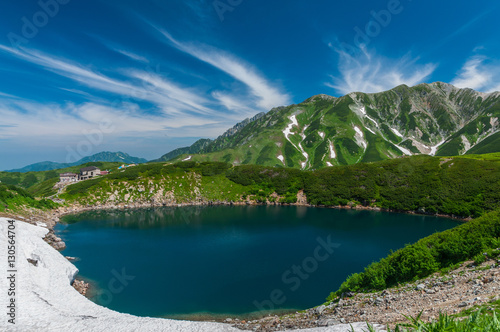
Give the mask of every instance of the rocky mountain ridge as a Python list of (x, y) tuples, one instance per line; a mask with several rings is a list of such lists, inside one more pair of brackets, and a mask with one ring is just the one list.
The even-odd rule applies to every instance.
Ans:
[[(281, 166), (305, 169), (316, 169), (329, 166), (353, 164), (360, 162), (370, 162), (410, 155), (421, 154), (447, 156), (469, 153), (487, 153), (500, 151), (500, 92), (486, 94), (469, 89), (460, 89), (446, 83), (436, 82), (429, 84), (422, 84), (412, 87), (402, 85), (388, 91), (370, 94), (354, 92), (339, 98), (325, 95), (314, 96), (299, 104), (275, 108), (264, 114), (260, 114), (237, 125), (216, 139), (187, 152), (193, 161), (223, 161), (235, 164), (256, 164), (270, 166)], [(187, 157), (183, 154), (170, 159), (181, 160)]]

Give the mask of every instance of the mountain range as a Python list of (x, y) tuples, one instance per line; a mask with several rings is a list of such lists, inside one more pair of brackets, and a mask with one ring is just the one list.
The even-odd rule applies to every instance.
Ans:
[(6, 171), (7, 172), (19, 172), (24, 173), (28, 172), (45, 171), (65, 168), (73, 166), (76, 166), (91, 162), (122, 162), (125, 164), (134, 164), (144, 163), (148, 160), (141, 158), (133, 157), (126, 153), (120, 152), (102, 152), (93, 155), (85, 157), (76, 162), (72, 163), (60, 163), (48, 161), (36, 163), (29, 165), (19, 169), (15, 169)]
[(360, 162), (370, 162), (419, 154), (447, 156), (475, 153), (500, 152), (500, 92), (483, 93), (468, 89), (461, 89), (446, 83), (436, 82), (412, 87), (401, 85), (387, 91), (373, 94), (354, 92), (338, 98), (326, 95), (314, 96), (299, 104), (275, 108), (266, 113), (261, 113), (236, 125), (214, 140), (202, 139), (190, 146), (172, 151), (154, 161), (177, 161), (182, 160), (205, 161), (223, 161), (234, 164), (252, 164), (309, 169), (317, 169), (329, 166), (354, 164)]

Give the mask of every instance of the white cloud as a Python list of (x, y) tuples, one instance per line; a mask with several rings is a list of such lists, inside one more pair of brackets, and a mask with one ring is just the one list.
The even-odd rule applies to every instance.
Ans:
[[(205, 98), (201, 97), (199, 93), (189, 91), (188, 89), (181, 88), (175, 84), (166, 80), (155, 73), (135, 70), (131, 70), (129, 73), (130, 77), (137, 78), (143, 82), (143, 86), (147, 92), (155, 91), (159, 96), (168, 96), (175, 101), (175, 104), (182, 105), (181, 107), (185, 109), (187, 108), (199, 113), (209, 114), (215, 111), (202, 105), (209, 102)], [(170, 100), (168, 104), (172, 104)]]
[(478, 91), (489, 92), (500, 91), (500, 61), (490, 59), (484, 56), (476, 55), (467, 60), (455, 78), (450, 83), (460, 88), (470, 88)]
[(10, 94), (5, 93), (1, 92), (0, 93), (0, 97), (9, 98), (13, 98), (17, 99), (17, 97)]
[[(95, 66), (84, 66), (76, 61), (54, 56), (39, 50), (23, 48), (15, 49), (0, 44), (0, 52), (8, 55), (77, 83), (73, 85), (63, 81), (58, 83), (57, 89), (84, 97), (86, 101), (77, 103), (63, 102), (35, 102), (0, 92), (0, 139), (12, 142), (30, 141), (50, 144), (56, 146), (79, 143), (85, 138), (85, 132), (95, 132), (103, 121), (112, 124), (113, 130), (104, 135), (103, 147), (127, 139), (137, 138), (137, 140), (157, 138), (162, 141), (167, 137), (216, 137), (244, 118), (255, 115), (259, 109), (256, 104), (268, 108), (272, 106), (288, 103), (288, 99), (248, 67), (233, 61), (228, 71), (232, 72), (248, 85), (253, 93), (240, 94), (237, 89), (230, 92), (206, 91), (199, 87), (185, 87), (168, 79), (168, 74), (146, 68), (120, 68), (106, 67), (104, 71)], [(146, 106), (147, 110), (140, 108)]]
[(52, 72), (75, 81), (93, 89), (115, 94), (119, 96), (124, 100), (133, 99), (142, 100), (154, 104), (163, 110), (166, 115), (175, 115), (196, 113), (213, 117), (222, 117), (223, 113), (217, 109), (217, 105), (212, 100), (202, 97), (206, 93), (202, 91), (197, 91), (179, 86), (163, 77), (158, 73), (149, 69), (142, 70), (134, 69), (120, 71), (125, 80), (119, 80), (89, 69), (65, 59), (58, 59), (50, 55), (34, 50), (23, 49), (22, 51), (0, 45), (1, 50), (27, 62), (38, 65)]
[[(119, 109), (104, 105), (92, 103), (85, 103), (77, 106), (71, 103), (62, 106), (56, 105), (47, 105), (26, 101), (13, 101), (11, 106), (0, 106), (0, 118), (4, 119), (2, 124), (6, 126), (0, 132), (0, 139), (4, 139), (28, 136), (33, 137), (68, 137), (83, 136), (85, 132), (90, 132), (98, 130), (104, 125), (111, 130), (105, 129), (103, 133), (110, 137), (125, 135), (130, 136), (145, 137), (153, 135), (163, 135), (166, 131), (179, 129), (185, 126), (198, 127), (198, 133), (201, 126), (214, 125), (221, 121), (213, 119), (203, 119), (196, 117), (183, 115), (170, 117), (149, 114), (145, 116), (138, 105), (130, 104), (125, 108)], [(179, 135), (183, 136), (180, 130)]]
[(416, 63), (419, 58), (411, 58), (409, 54), (398, 60), (386, 58), (370, 52), (365, 49), (357, 55), (353, 56), (346, 52), (341, 50), (336, 50), (339, 56), (339, 62), (338, 66), (339, 76), (331, 76), (332, 81), (324, 83), (328, 86), (334, 89), (339, 93), (343, 94), (347, 94), (351, 92), (357, 92), (374, 93), (388, 90), (402, 84), (413, 86), (421, 83), (433, 73), (437, 66), (431, 63), (422, 65)]
[(125, 50), (116, 48), (116, 49), (113, 50), (133, 60), (145, 63), (149, 63), (149, 60), (146, 58), (142, 56), (136, 54), (132, 52)]
[(161, 29), (155, 28), (166, 37), (171, 44), (181, 51), (186, 53), (222, 71), (246, 85), (257, 99), (257, 106), (262, 109), (267, 110), (277, 106), (289, 105), (290, 101), (289, 95), (280, 91), (280, 89), (274, 86), (258, 73), (257, 70), (250, 65), (228, 53), (209, 46), (201, 46), (183, 43), (175, 39), (167, 32)]
[(217, 100), (228, 110), (237, 113), (241, 112), (250, 113), (255, 113), (255, 110), (247, 105), (247, 104), (241, 101), (241, 99), (235, 97), (223, 92), (218, 91), (214, 91), (213, 93), (212, 91), (212, 96)]

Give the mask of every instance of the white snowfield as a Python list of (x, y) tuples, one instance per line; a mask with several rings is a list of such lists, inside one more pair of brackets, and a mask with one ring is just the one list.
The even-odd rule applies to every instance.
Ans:
[(445, 138), (444, 140), (443, 140), (439, 143), (436, 145), (431, 147), (431, 152), (428, 154), (434, 157), (437, 152), (438, 148), (446, 142)]
[(410, 156), (412, 155), (411, 151), (398, 145), (395, 145), (396, 147), (406, 155)]
[(368, 115), (367, 114), (365, 106), (363, 106), (362, 105), (354, 108), (354, 110), (356, 110), (360, 112), (363, 118), (364, 117), (365, 117), (374, 123), (377, 128), (379, 128), (379, 124), (373, 118)]
[(335, 152), (333, 143), (330, 140), (329, 142), (330, 158), (333, 159), (337, 158), (336, 157), (336, 153)]
[[(298, 150), (299, 150), (306, 159), (306, 161), (305, 162), (301, 162), (301, 167), (303, 170), (306, 166), (309, 158), (309, 155), (305, 151), (301, 145), (301, 143), (298, 144), (298, 148), (289, 138), (289, 135), (292, 134), (292, 129), (294, 126), (299, 127), (299, 124), (296, 118), (296, 115), (293, 115), (288, 118), (292, 121), (291, 122), (285, 129), (283, 133), (286, 139)], [(300, 133), (303, 141), (306, 137), (304, 133), (308, 126), (303, 127), (305, 128)]]
[(390, 128), (392, 132), (401, 138), (405, 138), (404, 137), (398, 130), (394, 128)]
[(355, 126), (354, 125), (354, 129), (356, 133), (355, 138), (357, 144), (362, 147), (363, 147), (365, 151), (367, 148), (367, 143), (364, 139), (364, 135), (362, 131), (359, 127)]
[(371, 129), (369, 127), (365, 127), (365, 129), (366, 129), (370, 132), (375, 135), (375, 132)]
[(294, 126), (298, 127), (299, 125), (298, 123), (295, 115), (293, 115), (288, 118), (291, 120), (291, 123), (287, 126), (283, 132), (285, 138), (291, 142), (288, 137), (292, 132), (292, 130), (293, 126)]
[[(206, 322), (179, 321), (167, 319), (139, 317), (117, 312), (95, 304), (77, 292), (70, 284), (79, 270), (42, 239), (49, 231), (45, 228), (19, 221), (15, 221), (16, 257), (16, 310), (15, 325), (8, 322), (7, 309), (9, 298), (6, 290), (10, 287), (10, 283), (7, 279), (7, 243), (8, 219), (0, 217), (0, 307), (3, 308), (0, 318), (0, 331), (13, 331), (90, 332), (166, 331), (196, 332), (207, 331), (235, 332), (242, 331), (227, 324)], [(300, 330), (296, 331), (327, 332), (339, 332), (350, 331), (350, 324), (341, 324), (328, 327)], [(367, 325), (363, 323), (354, 323), (354, 330), (360, 332), (367, 329)], [(26, 259), (38, 260), (37, 266), (30, 263)]]

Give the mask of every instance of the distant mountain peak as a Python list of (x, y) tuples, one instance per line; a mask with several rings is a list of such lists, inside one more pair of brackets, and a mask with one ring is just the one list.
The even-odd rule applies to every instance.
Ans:
[[(411, 87), (403, 84), (385, 92), (375, 93), (354, 92), (338, 98), (322, 94), (311, 97), (297, 105), (277, 107), (266, 113), (239, 123), (216, 139), (194, 149), (186, 148), (192, 156), (190, 160), (216, 160), (240, 164), (251, 164), (308, 169), (375, 161), (417, 154), (440, 155), (457, 155), (468, 153), (500, 152), (500, 93), (496, 92), (487, 94), (470, 89), (462, 89), (445, 82), (424, 83)], [(173, 158), (182, 158), (180, 153)]]
[(338, 98), (336, 98), (336, 97), (324, 94), (320, 94), (313, 96), (305, 100), (302, 104), (309, 103), (319, 100), (323, 100), (332, 101)]
[(76, 166), (91, 162), (121, 162), (129, 164), (136, 163), (144, 163), (148, 161), (143, 158), (133, 157), (126, 153), (120, 151), (118, 152), (113, 152), (105, 151), (93, 155), (85, 157), (73, 163), (60, 163), (47, 161), (45, 162), (41, 162), (29, 165), (19, 169), (8, 170), (7, 172), (20, 172), (22, 173), (36, 171), (45, 171), (57, 169), (68, 168), (66, 167)]

